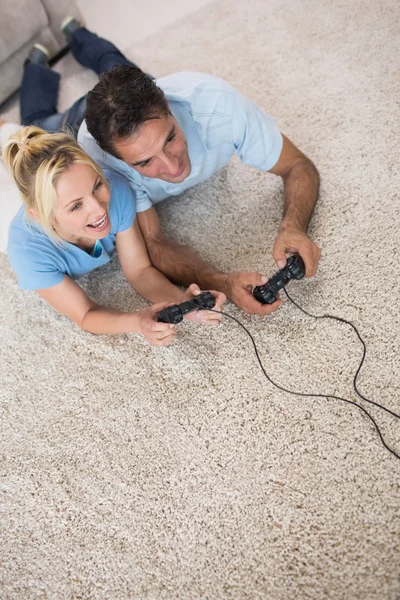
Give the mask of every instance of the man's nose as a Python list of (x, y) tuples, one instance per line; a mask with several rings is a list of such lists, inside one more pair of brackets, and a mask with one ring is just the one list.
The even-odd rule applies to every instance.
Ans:
[(162, 156), (163, 170), (167, 171), (168, 174), (172, 175), (178, 171), (179, 165), (179, 158), (175, 157), (171, 157), (164, 153), (163, 154)]

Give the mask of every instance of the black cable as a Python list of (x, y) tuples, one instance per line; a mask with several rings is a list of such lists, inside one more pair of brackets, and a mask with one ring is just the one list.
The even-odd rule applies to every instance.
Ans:
[[(373, 424), (377, 432), (384, 447), (393, 455), (400, 460), (400, 455), (387, 445), (383, 437), (379, 427), (372, 415), (362, 406), (351, 400), (333, 395), (307, 393), (297, 392), (287, 389), (273, 381), (266, 371), (262, 363), (254, 338), (250, 332), (238, 319), (227, 313), (213, 309), (200, 308), (203, 310), (208, 310), (225, 316), (233, 320), (243, 328), (251, 339), (258, 362), (263, 373), (269, 382), (280, 390), (293, 395), (305, 397), (322, 397), (330, 399), (337, 399), (355, 406), (366, 414)], [(354, 378), (353, 385), (356, 392), (361, 398), (388, 412), (399, 419), (400, 415), (373, 401), (367, 399), (359, 393), (356, 386), (357, 378), (365, 358), (366, 352), (366, 346), (355, 326), (350, 322), (342, 318), (329, 315), (315, 316), (308, 313), (292, 300), (288, 293), (284, 290), (290, 301), (299, 309), (309, 316), (316, 318), (331, 318), (345, 323), (351, 325), (356, 332), (363, 345), (363, 356)]]
[(283, 290), (290, 301), (301, 311), (308, 316), (317, 319), (325, 319), (323, 318), (333, 319), (351, 326), (357, 335), (363, 347), (363, 355), (353, 380), (353, 386), (356, 393), (359, 397), (365, 401), (378, 407), (384, 410), (396, 418), (400, 419), (400, 415), (391, 410), (384, 406), (374, 401), (369, 399), (362, 395), (357, 386), (357, 379), (365, 359), (366, 353), (366, 345), (359, 332), (355, 325), (349, 321), (343, 318), (326, 314), (320, 316), (311, 314), (300, 306), (297, 302), (293, 300), (285, 288)]

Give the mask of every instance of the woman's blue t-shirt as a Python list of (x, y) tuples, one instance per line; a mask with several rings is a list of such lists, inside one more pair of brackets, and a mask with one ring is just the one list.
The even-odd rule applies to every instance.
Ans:
[(38, 290), (54, 286), (61, 282), (65, 275), (75, 279), (109, 262), (115, 249), (116, 234), (129, 228), (134, 221), (136, 212), (135, 199), (131, 188), (122, 176), (107, 170), (104, 170), (110, 189), (109, 215), (111, 224), (111, 230), (107, 237), (99, 240), (101, 247), (97, 244), (96, 252), (90, 254), (70, 242), (63, 242), (61, 246), (54, 242), (40, 226), (32, 219), (27, 220), (25, 208), (23, 205), (10, 224), (7, 253), (9, 260), (18, 280), (19, 287), (24, 290)]

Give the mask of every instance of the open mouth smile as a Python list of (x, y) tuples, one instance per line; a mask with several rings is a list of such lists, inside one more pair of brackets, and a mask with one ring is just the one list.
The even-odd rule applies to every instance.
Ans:
[(107, 214), (107, 212), (101, 219), (91, 224), (86, 225), (94, 230), (98, 231), (102, 231), (103, 230), (107, 227), (109, 222)]

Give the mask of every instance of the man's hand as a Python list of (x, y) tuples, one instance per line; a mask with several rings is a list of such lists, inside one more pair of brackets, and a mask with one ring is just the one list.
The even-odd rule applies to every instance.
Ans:
[(273, 249), (273, 257), (280, 270), (285, 267), (287, 261), (286, 257), (286, 253), (295, 253), (299, 254), (305, 263), (306, 271), (306, 277), (311, 277), (316, 274), (321, 252), (318, 246), (301, 230), (293, 228), (284, 230), (279, 233), (275, 241)]
[(283, 302), (279, 299), (271, 305), (259, 303), (253, 296), (252, 291), (254, 287), (265, 284), (268, 280), (268, 278), (257, 273), (243, 271), (231, 273), (227, 275), (226, 284), (227, 297), (234, 302), (238, 307), (248, 314), (256, 314), (262, 316), (268, 315), (278, 309)]
[[(206, 310), (201, 310), (191, 312), (184, 316), (185, 319), (211, 325), (217, 325), (223, 316), (217, 313)], [(198, 296), (201, 292), (200, 288), (196, 284), (192, 284), (186, 290), (180, 302), (184, 302)], [(215, 302), (215, 310), (222, 311), (222, 306), (227, 299), (224, 293), (213, 290), (207, 290), (214, 296)]]
[(318, 196), (320, 179), (316, 166), (282, 133), (283, 143), (281, 154), (277, 162), (270, 172), (282, 177), (284, 185), (284, 208), (282, 221), (277, 238), (274, 245), (273, 256), (279, 268), (283, 268), (286, 264), (286, 258), (285, 253), (298, 253), (304, 261), (306, 269), (306, 278), (315, 275), (320, 257), (320, 250), (309, 238), (306, 233)]

